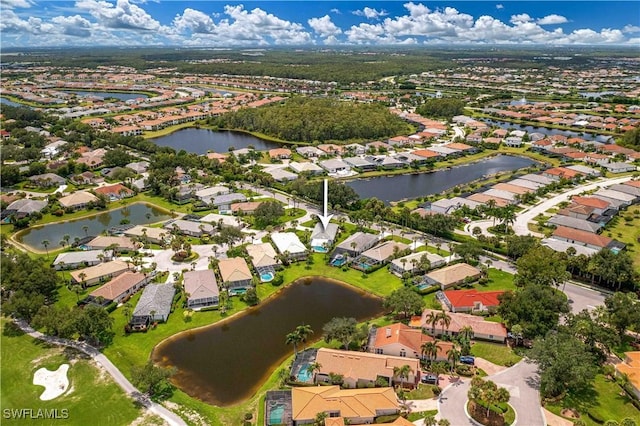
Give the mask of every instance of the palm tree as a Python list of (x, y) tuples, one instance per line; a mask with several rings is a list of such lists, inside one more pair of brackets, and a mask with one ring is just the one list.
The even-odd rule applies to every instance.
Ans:
[(86, 288), (86, 285), (85, 280), (87, 276), (85, 272), (80, 272), (78, 276), (80, 278), (81, 282), (82, 288)]
[(437, 340), (429, 341), (424, 343), (421, 347), (421, 352), (423, 356), (426, 356), (428, 361), (432, 364), (432, 358), (434, 361), (437, 357), (440, 347)]
[(309, 336), (313, 334), (314, 332), (310, 325), (306, 324), (302, 324), (304, 325), (297, 326), (295, 330), (295, 333), (299, 336), (300, 340), (303, 344), (303, 350), (305, 350), (306, 349), (304, 345), (306, 342)]
[(423, 425), (426, 426), (437, 426), (437, 422), (434, 415), (429, 413), (430, 412), (425, 412), (425, 414), (423, 420)]
[(459, 350), (454, 346), (448, 351), (447, 352), (447, 358), (451, 365), (451, 371), (454, 371), (456, 366), (460, 359), (461, 354)]
[(85, 237), (88, 236), (88, 232), (89, 226), (87, 225), (83, 225), (82, 228), (85, 234)]
[(515, 222), (516, 214), (515, 209), (517, 208), (513, 205), (508, 205), (501, 210), (501, 220), (504, 227), (504, 231), (506, 235), (509, 226)]
[(444, 333), (445, 325), (448, 330), (451, 322), (451, 318), (444, 310), (436, 314), (437, 318), (437, 321), (442, 324), (442, 335), (444, 335)]
[(71, 286), (71, 291), (72, 291), (76, 294), (77, 298), (78, 303), (79, 301), (79, 295), (82, 291), (82, 287), (79, 285), (76, 284)]
[(315, 417), (313, 425), (316, 426), (324, 426), (325, 422), (325, 418), (326, 420), (329, 416), (329, 414), (325, 412), (318, 412)]
[(295, 332), (288, 333), (285, 338), (285, 342), (288, 346), (288, 344), (292, 344), (294, 349), (294, 353), (297, 357), (297, 345), (301, 340), (299, 335), (294, 331)]
[(49, 241), (45, 239), (40, 243), (45, 247), (46, 255), (47, 259), (49, 256), (48, 251), (48, 247), (50, 243)]
[(315, 383), (315, 377), (317, 373), (322, 367), (321, 363), (316, 362), (312, 362), (314, 363), (310, 363), (307, 367), (306, 370), (309, 375), (312, 375), (313, 379), (312, 382)]
[(465, 339), (470, 341), (473, 338), (474, 332), (472, 327), (467, 325), (467, 326), (462, 327), (459, 331), (459, 336)]
[(496, 199), (490, 199), (486, 204), (487, 209), (486, 210), (486, 215), (489, 217), (493, 217), (493, 227), (495, 227), (495, 223), (496, 215), (495, 209), (497, 204), (495, 200)]
[(435, 326), (439, 319), (438, 317), (438, 313), (434, 311), (427, 313), (425, 320), (426, 324), (430, 324), (432, 328), (432, 334), (436, 335), (435, 334)]
[(413, 372), (410, 366), (405, 364), (399, 367), (394, 367), (393, 372), (393, 377), (396, 377), (400, 379), (400, 388), (403, 389), (404, 387), (404, 379), (407, 379), (412, 372)]

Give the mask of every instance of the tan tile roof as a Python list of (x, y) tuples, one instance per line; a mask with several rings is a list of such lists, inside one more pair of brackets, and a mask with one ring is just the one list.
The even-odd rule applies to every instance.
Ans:
[(183, 273), (183, 283), (185, 292), (189, 294), (189, 299), (195, 300), (220, 296), (215, 276), (214, 271), (210, 269), (205, 270), (191, 271)]
[(89, 192), (83, 191), (79, 191), (74, 193), (67, 196), (63, 197), (58, 200), (60, 204), (64, 207), (73, 207), (79, 205), (87, 204), (92, 201), (97, 201), (97, 197)]
[(269, 243), (264, 243), (260, 244), (250, 244), (246, 246), (247, 253), (248, 253), (252, 260), (252, 262), (255, 267), (266, 266), (271, 266), (276, 264), (277, 254), (273, 246)]
[(252, 278), (252, 275), (244, 258), (240, 257), (233, 257), (235, 258), (221, 259), (219, 263), (220, 274), (223, 281), (228, 282), (234, 282), (246, 280)]
[(476, 193), (467, 197), (467, 199), (481, 203), (486, 204), (489, 200), (493, 200), (496, 202), (496, 206), (500, 207), (504, 207), (509, 204), (509, 200), (507, 200), (493, 196), (490, 196), (486, 194), (480, 193)]
[[(448, 330), (451, 333), (456, 333), (466, 326), (470, 326), (476, 334), (493, 335), (493, 336), (506, 338), (507, 334), (507, 330), (503, 324), (484, 320), (482, 316), (460, 313), (447, 312), (451, 320)], [(411, 327), (419, 327), (431, 329), (432, 325), (427, 323), (427, 318), (430, 314), (440, 312), (435, 310), (425, 309), (421, 316), (413, 317), (410, 322)], [(435, 325), (437, 330), (440, 325)]]
[(394, 254), (394, 248), (397, 247), (399, 251), (403, 251), (409, 247), (408, 245), (400, 242), (390, 241), (386, 241), (362, 253), (362, 255), (378, 261), (383, 261), (387, 259)]
[(626, 352), (624, 361), (616, 365), (616, 370), (627, 375), (631, 383), (636, 389), (640, 391), (640, 351), (634, 351), (630, 352)]
[(401, 367), (408, 364), (414, 376), (420, 371), (420, 359), (376, 354), (364, 352), (338, 350), (326, 348), (320, 348), (317, 353), (316, 360), (321, 366), (319, 373), (331, 373), (340, 374), (347, 378), (367, 380), (375, 381), (378, 376), (389, 377), (393, 376), (395, 367)]
[(145, 275), (143, 273), (128, 271), (119, 275), (108, 282), (91, 293), (90, 296), (95, 298), (102, 297), (106, 300), (115, 300), (121, 295), (129, 290), (145, 279)]
[(104, 248), (108, 247), (113, 244), (119, 248), (123, 248), (132, 250), (136, 248), (135, 244), (129, 237), (121, 236), (98, 236), (86, 244), (87, 246), (99, 248)]
[(83, 281), (80, 277), (81, 272), (85, 274), (84, 280), (89, 281), (103, 276), (128, 270), (129, 268), (126, 262), (118, 260), (108, 262), (70, 272), (71, 277), (77, 282), (81, 282)]
[[(424, 333), (419, 329), (413, 328), (401, 323), (398, 323), (387, 326), (377, 328), (374, 344), (374, 348), (383, 348), (390, 345), (400, 344), (409, 350), (421, 354), (421, 348), (424, 343), (434, 341), (434, 338)], [(451, 349), (452, 345), (450, 342), (445, 342), (441, 341), (437, 343), (439, 347), (437, 359), (446, 359), (446, 352)]]
[(507, 191), (512, 193), (521, 195), (527, 193), (534, 191), (532, 189), (507, 183), (499, 183), (492, 186), (494, 187), (491, 188)]
[(338, 412), (343, 418), (367, 418), (376, 417), (376, 410), (400, 410), (400, 404), (394, 391), (391, 387), (359, 389), (349, 389), (341, 390), (339, 386), (319, 386), (317, 387), (292, 387), (292, 417), (293, 421), (312, 420), (320, 412)]
[(462, 281), (467, 277), (476, 277), (482, 274), (480, 270), (472, 266), (465, 263), (459, 263), (435, 270), (427, 274), (428, 277), (446, 286), (450, 284)]

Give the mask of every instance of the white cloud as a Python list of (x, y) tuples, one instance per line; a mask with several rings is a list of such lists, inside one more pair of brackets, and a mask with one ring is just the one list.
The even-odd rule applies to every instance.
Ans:
[(334, 8), (330, 10), (330, 12), (338, 15), (341, 15), (342, 13), (339, 9), (335, 8)]
[(375, 20), (388, 15), (388, 12), (384, 10), (379, 11), (373, 8), (366, 7), (362, 10), (358, 10), (351, 12), (355, 15), (359, 16), (363, 16), (369, 19)]
[(552, 14), (537, 20), (538, 25), (554, 25), (566, 23), (569, 22), (567, 18), (563, 16), (555, 14)]
[(524, 23), (532, 21), (532, 19), (528, 14), (524, 13), (520, 14), (511, 16), (510, 23), (518, 25), (516, 24)]
[(320, 18), (312, 18), (308, 20), (308, 23), (311, 28), (322, 37), (335, 36), (343, 32), (333, 23), (328, 15), (326, 15)]
[(72, 16), (59, 16), (52, 18), (52, 22), (57, 25), (63, 34), (78, 37), (91, 37), (91, 23), (86, 19), (78, 15)]
[(215, 23), (211, 17), (200, 11), (189, 8), (184, 10), (183, 14), (175, 17), (173, 21), (173, 27), (180, 32), (202, 33), (205, 34), (213, 32), (215, 28)]
[(135, 4), (131, 4), (128, 0), (118, 0), (115, 5), (106, 1), (90, 0), (80, 0), (76, 2), (76, 8), (88, 11), (102, 25), (108, 28), (134, 30), (159, 30), (161, 26), (159, 22), (151, 17), (145, 10)]
[(625, 33), (640, 33), (640, 26), (634, 25), (626, 25), (626, 26), (622, 28), (622, 32)]
[(504, 9), (504, 5), (502, 4), (496, 4), (496, 9), (500, 10)]
[(0, 0), (0, 6), (5, 9), (25, 8), (29, 8), (33, 5), (31, 0)]

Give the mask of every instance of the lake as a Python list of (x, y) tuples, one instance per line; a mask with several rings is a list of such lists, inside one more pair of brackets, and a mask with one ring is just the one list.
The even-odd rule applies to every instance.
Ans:
[(32, 107), (15, 102), (3, 97), (0, 97), (0, 104), (16, 107), (23, 107), (30, 108)]
[(492, 175), (499, 172), (512, 171), (533, 166), (535, 162), (527, 158), (517, 156), (500, 155), (466, 165), (428, 173), (398, 175), (394, 176), (386, 176), (349, 181), (346, 184), (354, 189), (362, 199), (375, 197), (387, 203), (400, 200), (420, 197), (439, 193), (452, 187), (470, 182), (488, 175)]
[[(96, 236), (113, 226), (120, 225), (122, 220), (128, 220), (131, 225), (142, 225), (170, 219), (171, 215), (164, 211), (143, 203), (136, 203), (114, 210), (100, 213), (90, 217), (66, 222), (45, 225), (41, 227), (29, 229), (15, 236), (18, 241), (37, 250), (43, 250), (42, 241), (45, 240), (49, 241), (48, 249), (53, 250), (62, 247), (60, 243), (65, 235), (69, 235), (72, 244), (75, 237), (82, 238), (88, 235)], [(88, 227), (86, 233), (83, 229), (84, 225)], [(146, 214), (150, 215), (148, 220)]]
[(168, 135), (152, 139), (153, 142), (160, 146), (168, 146), (178, 151), (183, 150), (200, 155), (205, 154), (210, 151), (221, 153), (227, 153), (232, 146), (234, 149), (247, 148), (252, 145), (256, 150), (265, 150), (282, 147), (280, 144), (260, 139), (247, 133), (228, 131), (216, 131), (205, 129), (188, 128), (179, 130)]
[[(184, 332), (165, 341), (155, 348), (151, 359), (163, 366), (174, 366), (178, 370), (172, 380), (182, 390), (191, 396), (215, 405), (226, 406), (239, 403), (251, 397), (281, 363), (294, 352), (292, 346), (285, 344), (285, 336), (299, 325), (309, 324), (314, 331), (312, 340), (321, 339), (323, 325), (335, 317), (353, 317), (361, 321), (383, 314), (382, 300), (374, 297), (359, 289), (320, 277), (301, 279), (280, 291), (277, 295), (266, 302), (226, 321), (196, 330)], [(180, 317), (171, 321), (182, 321)]]
[(590, 141), (605, 142), (612, 137), (608, 135), (600, 135), (586, 132), (582, 133), (573, 131), (556, 129), (543, 127), (538, 127), (507, 122), (502, 121), (485, 119), (484, 122), (490, 125), (499, 127), (503, 129), (522, 130), (531, 133), (541, 133), (547, 136), (558, 135), (563, 135), (569, 137), (578, 137)]
[(62, 92), (67, 93), (75, 94), (82, 97), (97, 97), (105, 99), (109, 98), (113, 98), (117, 99), (121, 101), (125, 101), (134, 99), (145, 98), (145, 99), (149, 97), (148, 95), (143, 93), (129, 92), (125, 93), (115, 92), (105, 92), (83, 91), (76, 91), (62, 90)]

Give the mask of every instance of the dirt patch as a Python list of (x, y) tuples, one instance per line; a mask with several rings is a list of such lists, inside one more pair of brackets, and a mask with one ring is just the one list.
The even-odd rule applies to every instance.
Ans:
[(129, 426), (145, 426), (149, 425), (158, 426), (165, 426), (170, 425), (165, 420), (158, 416), (151, 414), (147, 412), (142, 415), (134, 420)]
[(574, 409), (568, 408), (564, 408), (566, 409), (562, 409), (560, 414), (564, 417), (570, 418), (572, 419), (576, 419), (580, 418), (580, 414)]
[(182, 417), (186, 419), (188, 422), (197, 426), (208, 426), (209, 424), (206, 419), (196, 412), (180, 405), (169, 401), (164, 401), (163, 404), (165, 407), (177, 413)]

